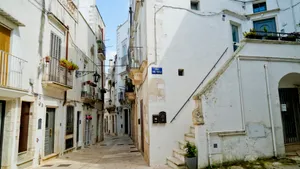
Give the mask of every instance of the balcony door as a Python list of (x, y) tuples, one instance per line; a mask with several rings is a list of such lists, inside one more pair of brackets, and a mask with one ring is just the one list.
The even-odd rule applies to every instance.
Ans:
[(8, 77), (8, 55), (10, 48), (10, 37), (11, 31), (0, 25), (0, 84), (1, 86), (5, 86), (7, 85)]
[(254, 28), (257, 31), (264, 31), (265, 29), (269, 32), (277, 32), (275, 18), (270, 18), (272, 19), (267, 19), (256, 21), (253, 22)]
[(50, 55), (52, 58), (50, 62), (49, 80), (59, 82), (60, 80), (59, 71), (60, 73), (60, 63), (61, 53), (61, 45), (62, 41), (60, 37), (56, 35), (52, 32), (51, 34), (50, 47)]

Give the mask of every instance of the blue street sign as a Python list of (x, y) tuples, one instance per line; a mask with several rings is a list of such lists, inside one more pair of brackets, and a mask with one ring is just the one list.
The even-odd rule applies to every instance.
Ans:
[(152, 67), (152, 74), (162, 74), (163, 72), (162, 73), (162, 68), (160, 67)]

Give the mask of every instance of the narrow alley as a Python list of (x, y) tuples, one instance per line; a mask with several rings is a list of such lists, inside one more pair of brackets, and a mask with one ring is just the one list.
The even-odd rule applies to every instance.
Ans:
[(148, 167), (143, 158), (141, 154), (133, 144), (131, 139), (127, 135), (122, 137), (108, 137), (102, 142), (91, 146), (87, 148), (69, 153), (61, 157), (56, 159), (52, 159), (44, 163), (35, 169), (46, 169), (44, 168), (51, 169), (57, 168), (64, 169), (62, 168), (73, 169), (170, 169), (166, 166), (152, 167)]

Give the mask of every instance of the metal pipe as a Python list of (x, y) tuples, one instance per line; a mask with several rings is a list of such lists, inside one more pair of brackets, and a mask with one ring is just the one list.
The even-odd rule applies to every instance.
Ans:
[(268, 106), (270, 119), (272, 134), (273, 148), (274, 152), (274, 156), (277, 157), (277, 150), (276, 145), (275, 134), (274, 123), (273, 118), (273, 114), (271, 104), (271, 97), (269, 84), (268, 67), (266, 64), (264, 65), (265, 75), (266, 86), (267, 92)]
[[(68, 60), (68, 53), (69, 39), (69, 26), (66, 26), (66, 60)], [(64, 94), (64, 99), (63, 106), (66, 104), (67, 100), (67, 91), (65, 91)], [(66, 76), (65, 80), (65, 84), (67, 84), (67, 68), (65, 72), (65, 78)]]
[(294, 5), (293, 0), (290, 0), (292, 13), (292, 16), (294, 24), (294, 32), (297, 32), (297, 28), (296, 23), (295, 14), (293, 5), (293, 3)]
[(209, 161), (208, 159), (209, 165), (211, 168), (212, 166), (212, 157), (211, 152), (210, 139), (210, 133), (211, 132), (207, 131), (207, 135), (208, 149), (208, 155)]
[(239, 88), (240, 104), (242, 120), (242, 130), (245, 130), (246, 126), (245, 125), (245, 117), (244, 106), (244, 102), (243, 98), (244, 98), (243, 94), (242, 81), (241, 70), (240, 63), (240, 59), (238, 56), (237, 61), (237, 72), (238, 78)]

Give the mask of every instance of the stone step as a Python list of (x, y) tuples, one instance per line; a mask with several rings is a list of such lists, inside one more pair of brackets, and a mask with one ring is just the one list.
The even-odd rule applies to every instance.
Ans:
[(195, 143), (195, 134), (190, 133), (186, 133), (188, 134), (185, 134), (185, 141), (188, 141), (192, 143)]
[(173, 156), (178, 159), (182, 161), (185, 161), (185, 156), (186, 152), (184, 150), (180, 149), (173, 149)]
[(184, 150), (184, 146), (185, 146), (187, 142), (183, 140), (184, 141), (178, 141), (179, 145), (179, 148), (183, 150)]
[(190, 133), (195, 134), (195, 128), (196, 127), (192, 126), (190, 128)]
[(182, 161), (174, 157), (167, 157), (167, 162), (168, 166), (174, 169), (186, 169), (185, 163)]

